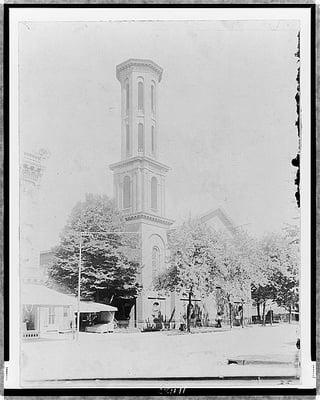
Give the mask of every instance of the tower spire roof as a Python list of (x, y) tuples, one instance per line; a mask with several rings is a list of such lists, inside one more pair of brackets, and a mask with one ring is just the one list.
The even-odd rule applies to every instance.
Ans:
[(117, 65), (116, 70), (116, 75), (118, 80), (120, 81), (122, 76), (126, 71), (128, 69), (133, 67), (138, 69), (141, 68), (145, 69), (148, 68), (154, 72), (158, 75), (158, 81), (160, 82), (162, 77), (163, 69), (157, 64), (151, 60), (147, 59), (139, 59), (131, 58)]

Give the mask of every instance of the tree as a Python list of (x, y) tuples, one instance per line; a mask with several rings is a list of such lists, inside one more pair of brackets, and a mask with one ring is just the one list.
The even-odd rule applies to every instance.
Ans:
[(289, 324), (291, 321), (291, 314), (299, 300), (299, 253), (300, 255), (299, 249), (300, 241), (299, 228), (295, 225), (291, 225), (287, 224), (283, 230), (282, 239), (278, 244), (281, 248), (279, 267), (275, 274), (274, 279), (276, 286), (276, 290), (274, 299), (278, 305), (284, 307), (289, 313)]
[(244, 321), (243, 304), (251, 301), (251, 285), (261, 283), (266, 281), (261, 269), (257, 268), (259, 258), (259, 254), (256, 240), (248, 235), (245, 231), (238, 230), (235, 235), (229, 236), (219, 232), (219, 238), (224, 247), (222, 267), (219, 268), (222, 272), (223, 279), (221, 284), (225, 299), (229, 304), (230, 327), (232, 327), (232, 304), (236, 301), (242, 303), (242, 315), (241, 319), (243, 327)]
[(209, 227), (197, 220), (190, 219), (169, 234), (169, 243), (171, 260), (169, 269), (156, 277), (154, 283), (156, 290), (177, 291), (188, 295), (187, 320), (187, 330), (190, 331), (191, 303), (192, 296), (195, 292), (206, 293), (212, 291), (214, 286), (219, 282), (221, 275), (219, 259), (223, 250), (217, 236)]
[(260, 305), (263, 305), (262, 317), (263, 325), (265, 322), (265, 306), (267, 300), (275, 301), (278, 305), (286, 308), (289, 312), (289, 320), (290, 318), (292, 309), (298, 300), (299, 245), (299, 241), (298, 228), (290, 225), (287, 225), (281, 234), (268, 234), (260, 240), (258, 252), (259, 254), (259, 268), (264, 276), (264, 280), (252, 285), (252, 297), (255, 301), (257, 305), (259, 320), (260, 318)]
[[(266, 278), (263, 274), (261, 269), (257, 268), (259, 256), (257, 241), (250, 237), (244, 232), (240, 231), (231, 236), (214, 230), (199, 220), (189, 220), (170, 234), (169, 239), (169, 244), (171, 252), (171, 264), (169, 269), (157, 277), (155, 285), (157, 289), (165, 289), (169, 291), (179, 291), (189, 296), (189, 306), (190, 308), (192, 292), (196, 291), (206, 295), (213, 293), (220, 287), (219, 296), (221, 301), (229, 304), (230, 326), (232, 326), (232, 305), (236, 298), (243, 303), (251, 300), (250, 284), (266, 283)], [(188, 330), (190, 327), (189, 315), (187, 311), (187, 320)]]
[(125, 222), (121, 213), (116, 210), (112, 201), (106, 195), (96, 195), (88, 194), (83, 202), (79, 202), (73, 209), (60, 238), (60, 243), (54, 250), (54, 260), (49, 270), (49, 280), (52, 285), (61, 287), (68, 293), (77, 294), (79, 261), (80, 232), (85, 232), (82, 236), (82, 254), (81, 295), (83, 299), (99, 301), (110, 303), (114, 297), (129, 296), (136, 296), (140, 288), (137, 282), (137, 274), (139, 266), (139, 239), (134, 235), (120, 233), (125, 231)]
[[(274, 273), (273, 269), (273, 265), (270, 261), (269, 257), (268, 240), (266, 238), (266, 242), (263, 240), (257, 243), (257, 247), (256, 251), (257, 257), (257, 262), (256, 267), (258, 271), (260, 271), (262, 279), (251, 283), (251, 295), (256, 305), (257, 309), (258, 320), (265, 324), (265, 315), (266, 305), (267, 301), (274, 298), (274, 286), (272, 283), (272, 278)], [(261, 312), (261, 305), (262, 307), (262, 315)]]

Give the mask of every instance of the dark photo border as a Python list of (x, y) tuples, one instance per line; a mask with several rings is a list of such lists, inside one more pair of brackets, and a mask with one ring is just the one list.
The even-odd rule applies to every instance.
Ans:
[[(316, 274), (317, 258), (316, 237), (317, 229), (316, 216), (317, 212), (316, 195), (318, 194), (316, 184), (317, 179), (316, 114), (316, 6), (313, 2), (297, 4), (281, 3), (270, 3), (266, 4), (262, 1), (248, 4), (243, 4), (224, 2), (218, 4), (213, 1), (208, 3), (204, 0), (201, 4), (189, 2), (177, 2), (173, 4), (169, 1), (165, 3), (149, 0), (143, 4), (125, 3), (125, 0), (119, 4), (112, 1), (101, 3), (93, 3), (89, 1), (75, 4), (66, 2), (54, 3), (31, 2), (27, 4), (21, 3), (6, 3), (3, 7), (3, 133), (3, 166), (4, 170), (3, 187), (3, 278), (4, 338), (3, 350), (4, 354), (4, 361), (10, 360), (9, 345), (9, 312), (10, 308), (9, 299), (9, 280), (10, 276), (9, 255), (9, 209), (10, 205), (9, 190), (9, 59), (9, 17), (11, 9), (20, 8), (64, 8), (68, 9), (79, 8), (142, 8), (146, 7), (159, 8), (175, 7), (196, 8), (228, 8), (232, 9), (243, 8), (309, 8), (311, 12), (311, 47), (310, 51), (311, 61), (310, 79), (311, 89), (311, 161), (311, 241), (310, 245), (311, 265), (311, 284), (310, 291), (311, 313), (311, 360), (316, 362), (316, 321), (320, 316), (319, 311), (316, 313), (316, 298), (317, 294), (316, 285), (317, 278)], [(267, 396), (271, 395), (280, 396), (315, 396), (317, 389), (280, 388), (258, 388), (259, 380), (256, 387), (248, 388), (228, 388), (224, 387), (210, 388), (113, 388), (74, 388), (4, 389), (4, 396), (114, 396), (147, 396), (188, 395), (193, 396), (197, 395), (224, 396)], [(195, 383), (207, 378), (192, 378)], [(159, 381), (172, 381), (178, 379), (159, 379)], [(232, 378), (227, 381), (232, 385)]]

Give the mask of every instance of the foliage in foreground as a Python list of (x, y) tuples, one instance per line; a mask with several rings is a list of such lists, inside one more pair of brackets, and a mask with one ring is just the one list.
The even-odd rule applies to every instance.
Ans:
[(137, 281), (137, 273), (139, 269), (139, 238), (135, 235), (120, 233), (125, 231), (124, 220), (120, 212), (116, 210), (112, 201), (106, 195), (87, 195), (85, 201), (78, 203), (73, 209), (60, 238), (60, 243), (54, 250), (54, 260), (49, 270), (49, 281), (52, 286), (61, 288), (68, 293), (77, 294), (79, 264), (80, 232), (85, 232), (82, 236), (81, 277), (81, 298), (109, 303), (113, 297), (128, 297), (135, 296), (138, 292), (140, 287)]
[[(208, 226), (197, 220), (189, 220), (170, 233), (169, 238), (170, 253), (171, 257), (169, 269), (158, 276), (155, 281), (155, 285), (158, 290), (172, 291), (175, 290), (187, 294), (190, 292), (197, 292), (203, 295), (207, 295), (220, 288), (227, 294), (231, 296), (247, 299), (250, 291), (250, 287), (248, 287), (248, 278), (252, 279), (252, 271), (254, 263), (253, 253), (250, 248), (253, 244), (251, 239), (243, 233), (236, 238), (227, 236), (213, 230)], [(255, 279), (262, 279), (259, 275)]]
[(270, 234), (260, 240), (253, 239), (242, 231), (231, 237), (215, 231), (198, 220), (189, 220), (170, 233), (169, 240), (171, 258), (169, 269), (157, 276), (154, 283), (157, 290), (172, 291), (177, 291), (184, 294), (197, 293), (201, 295), (209, 295), (219, 288), (227, 301), (239, 300), (248, 301), (251, 297), (257, 303), (259, 317), (260, 315), (260, 306), (263, 306), (263, 320), (265, 316), (265, 307), (267, 300), (271, 300), (284, 307), (290, 312), (298, 300), (299, 255), (298, 251), (299, 243), (298, 231), (296, 227), (288, 227), (280, 234)]
[(282, 307), (289, 311), (289, 317), (299, 299), (299, 245), (300, 241), (298, 227), (287, 225), (281, 234), (270, 234), (261, 239), (259, 243), (260, 263), (260, 268), (265, 278), (264, 282), (259, 282), (252, 285), (252, 298), (255, 302), (257, 306), (257, 311), (259, 318), (261, 313), (260, 306), (262, 306), (262, 321), (265, 317), (265, 307), (268, 300), (274, 301), (277, 305)]

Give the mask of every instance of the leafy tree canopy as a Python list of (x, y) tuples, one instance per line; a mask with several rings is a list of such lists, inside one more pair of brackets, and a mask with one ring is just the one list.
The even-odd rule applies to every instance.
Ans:
[(155, 282), (156, 290), (179, 291), (184, 293), (197, 292), (206, 295), (211, 293), (220, 286), (226, 299), (240, 299), (247, 302), (251, 297), (258, 303), (263, 303), (270, 299), (287, 308), (297, 301), (299, 261), (298, 253), (299, 241), (298, 229), (293, 226), (286, 226), (282, 234), (268, 234), (260, 240), (250, 237), (246, 232), (238, 231), (236, 235), (230, 236), (215, 231), (200, 221), (190, 219), (170, 233), (169, 238), (170, 253), (171, 257), (170, 268), (156, 277)]
[(139, 240), (138, 235), (125, 234), (125, 221), (121, 213), (115, 209), (113, 202), (107, 196), (88, 194), (83, 202), (78, 202), (72, 210), (69, 218), (60, 238), (60, 243), (54, 250), (54, 260), (49, 270), (49, 283), (54, 286), (62, 288), (68, 293), (77, 294), (79, 263), (80, 232), (84, 232), (81, 236), (82, 245), (81, 268), (81, 295), (83, 299), (108, 302), (114, 297), (125, 296), (123, 297), (134, 296), (138, 293), (140, 287), (137, 281), (137, 273), (140, 265), (139, 254)]
[(225, 294), (243, 298), (245, 301), (250, 295), (250, 279), (253, 277), (251, 272), (254, 261), (253, 253), (251, 250), (253, 244), (248, 237), (244, 233), (240, 238), (240, 234), (236, 237), (230, 237), (214, 230), (200, 221), (195, 219), (190, 219), (176, 229), (171, 232), (169, 236), (169, 242), (171, 259), (170, 268), (156, 278), (155, 285), (157, 289), (164, 289), (168, 291), (180, 291), (186, 294), (190, 292), (197, 292), (203, 295), (207, 295), (214, 292), (219, 286)]
[(252, 284), (252, 298), (258, 303), (263, 303), (268, 300), (273, 300), (280, 306), (291, 309), (298, 300), (299, 268), (299, 245), (300, 241), (298, 227), (291, 225), (286, 225), (281, 234), (269, 234), (262, 238), (259, 243), (259, 267), (266, 279), (262, 282)]

